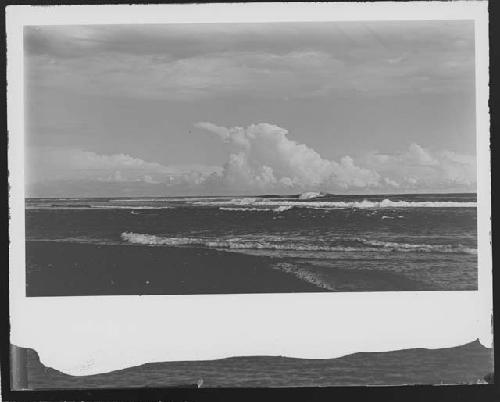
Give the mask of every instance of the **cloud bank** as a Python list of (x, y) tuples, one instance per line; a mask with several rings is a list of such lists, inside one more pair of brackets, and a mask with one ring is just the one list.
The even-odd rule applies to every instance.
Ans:
[(186, 192), (196, 192), (199, 184), (204, 181), (207, 176), (221, 171), (221, 167), (202, 165), (171, 165), (167, 166), (154, 162), (150, 162), (125, 154), (98, 154), (94, 152), (74, 148), (54, 147), (41, 147), (27, 151), (28, 171), (26, 176), (27, 190), (27, 196), (37, 197), (92, 196), (165, 195), (168, 188), (174, 187), (175, 191)]
[(253, 192), (296, 192), (314, 190), (329, 192), (383, 192), (406, 191), (475, 191), (476, 181), (476, 162), (474, 156), (459, 154), (449, 151), (430, 152), (416, 143), (410, 144), (407, 150), (397, 154), (369, 153), (355, 160), (349, 155), (344, 156), (338, 161), (322, 158), (318, 152), (304, 144), (300, 144), (288, 138), (288, 131), (278, 126), (266, 123), (253, 124), (246, 128), (240, 127), (225, 128), (208, 122), (200, 122), (195, 126), (215, 134), (225, 143), (229, 145), (230, 154), (221, 174), (207, 178), (219, 187), (235, 189), (244, 192), (251, 188)]
[(474, 68), (473, 24), (469, 21), (407, 21), (402, 22), (353, 22), (253, 24), (168, 24), (156, 26), (71, 26), (27, 27), (25, 37), (27, 82), (34, 87), (59, 88), (77, 93), (145, 99), (193, 100), (223, 96), (233, 96), (237, 93), (263, 98), (294, 98), (322, 96), (329, 93), (349, 92), (378, 95), (384, 94), (434, 92), (440, 93), (473, 90)]
[(314, 149), (289, 138), (287, 130), (274, 124), (264, 123), (252, 124), (247, 127), (224, 127), (208, 122), (199, 122), (194, 126), (211, 134), (227, 148), (227, 160), (223, 166), (186, 165), (173, 165), (169, 166), (147, 161), (124, 154), (103, 155), (78, 149), (48, 148), (37, 149), (30, 161), (36, 169), (32, 169), (33, 177), (29, 177), (30, 189), (28, 196), (62, 196), (61, 192), (68, 196), (129, 195), (216, 195), (230, 194), (295, 193), (307, 191), (319, 191), (337, 193), (443, 192), (476, 191), (476, 157), (445, 150), (432, 152), (415, 143), (410, 144), (406, 150), (396, 154), (372, 152), (356, 158), (346, 155), (336, 161), (324, 158)]
[(263, 191), (317, 188), (321, 187), (327, 189), (338, 190), (352, 188), (364, 188), (376, 186), (379, 180), (379, 176), (377, 172), (357, 166), (349, 156), (345, 156), (338, 162), (322, 158), (319, 153), (304, 144), (300, 144), (288, 138), (288, 131), (278, 126), (266, 123), (253, 124), (246, 128), (241, 127), (225, 128), (206, 122), (196, 123), (197, 127), (213, 133), (230, 146), (229, 160), (224, 166), (222, 174), (216, 178), (219, 185), (233, 188), (243, 191), (248, 188)]

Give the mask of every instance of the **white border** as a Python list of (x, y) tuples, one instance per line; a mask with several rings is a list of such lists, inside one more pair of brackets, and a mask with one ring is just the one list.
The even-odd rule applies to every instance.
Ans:
[[(331, 358), (358, 351), (383, 351), (414, 347), (451, 347), (479, 338), (484, 345), (492, 346), (491, 312), (492, 302), (490, 223), (490, 158), (489, 151), (487, 2), (451, 2), (315, 3), (254, 3), (236, 4), (57, 6), (10, 6), (6, 7), (8, 99), (10, 214), (10, 289), (11, 343), (36, 349), (43, 363), (73, 375), (87, 375), (154, 361), (211, 359), (239, 355), (280, 355), (309, 358)], [(24, 225), (24, 141), (23, 46), (22, 35), (23, 25), (40, 25), (223, 22), (390, 20), (453, 20), (466, 19), (475, 21), (476, 53), (479, 290), (475, 292), (398, 292), (171, 296), (129, 296), (25, 298)]]

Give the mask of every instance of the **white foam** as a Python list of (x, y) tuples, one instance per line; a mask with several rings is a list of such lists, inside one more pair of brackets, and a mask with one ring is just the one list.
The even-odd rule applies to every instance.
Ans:
[[(226, 199), (208, 198), (183, 199), (179, 199), (183, 204), (174, 205), (166, 203), (162, 205), (139, 205), (135, 204), (129, 205), (104, 204), (72, 205), (45, 203), (26, 205), (26, 209), (34, 210), (41, 209), (50, 209), (54, 210), (61, 209), (167, 209), (182, 206), (205, 206), (218, 207), (222, 210), (245, 211), (261, 211), (272, 210), (278, 212), (282, 212), (290, 209), (294, 207), (317, 209), (344, 209), (348, 208), (359, 209), (409, 208), (476, 208), (477, 202), (441, 201), (393, 201), (386, 199), (379, 201), (371, 201), (367, 200), (357, 201), (304, 201), (285, 199), (241, 198)], [(172, 199), (168, 201), (176, 201)]]
[(335, 287), (331, 284), (326, 282), (320, 278), (320, 276), (316, 273), (301, 269), (297, 267), (292, 264), (284, 262), (285, 263), (281, 263), (273, 264), (272, 267), (273, 268), (292, 275), (306, 282), (314, 285), (331, 291), (336, 291)]
[(272, 241), (266, 239), (257, 241), (252, 239), (236, 238), (217, 239), (209, 238), (185, 237), (167, 237), (148, 234), (144, 234), (129, 232), (125, 232), (120, 235), (122, 239), (131, 243), (144, 245), (159, 246), (163, 245), (175, 247), (184, 246), (194, 246), (218, 249), (228, 249), (253, 250), (257, 249), (264, 250), (285, 250), (302, 251), (353, 252), (426, 252), (476, 254), (476, 249), (459, 245), (458, 246), (434, 244), (413, 244), (390, 242), (386, 242), (356, 238), (351, 240), (361, 246), (335, 246), (310, 244), (298, 241), (289, 241), (283, 238), (277, 238)]
[(227, 201), (214, 201), (206, 202), (200, 201), (191, 203), (194, 205), (217, 206), (225, 206), (250, 205), (256, 207), (264, 207), (283, 206), (309, 208), (357, 208), (362, 209), (391, 208), (475, 208), (478, 204), (475, 202), (442, 201), (393, 201), (386, 199), (379, 201), (370, 201), (366, 200), (360, 201), (303, 201), (271, 200), (252, 198), (245, 198), (243, 199), (234, 199)]
[(322, 193), (318, 192), (305, 192), (299, 195), (299, 199), (309, 199), (316, 198), (323, 195)]
[[(256, 203), (258, 200), (258, 198), (247, 197), (245, 198), (235, 198), (228, 201), (215, 201), (210, 203), (210, 204), (214, 204), (219, 203), (231, 205), (250, 205)], [(195, 204), (200, 204), (196, 202), (195, 202)]]
[(291, 209), (295, 206), (280, 205), (282, 206), (280, 206), (273, 211), (279, 212), (283, 212)]
[(93, 205), (92, 204), (91, 209), (117, 209), (136, 210), (140, 210), (161, 209), (168, 209), (172, 207), (164, 206), (144, 206), (122, 205)]
[(445, 244), (411, 244), (407, 243), (387, 242), (374, 240), (356, 239), (365, 245), (385, 249), (393, 250), (398, 251), (407, 251), (430, 252), (450, 253), (454, 253), (477, 254), (477, 249), (460, 245), (456, 246)]
[(219, 207), (219, 210), (228, 211), (267, 211), (271, 209), (263, 208), (254, 208), (236, 207)]
[(230, 211), (251, 211), (249, 212), (262, 211), (283, 212), (289, 210), (293, 208), (293, 206), (289, 206), (284, 205), (276, 207), (275, 206), (269, 207), (257, 207), (259, 208), (251, 207), (219, 207), (219, 210)]

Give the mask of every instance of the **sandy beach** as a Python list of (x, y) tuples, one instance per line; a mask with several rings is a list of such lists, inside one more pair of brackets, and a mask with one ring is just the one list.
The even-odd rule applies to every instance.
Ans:
[(328, 266), (327, 261), (314, 265), (306, 260), (300, 261), (209, 249), (192, 247), (155, 247), (136, 245), (110, 245), (47, 241), (27, 241), (26, 246), (27, 274), (27, 296), (124, 295), (262, 293), (346, 291), (434, 290), (433, 286), (395, 273), (373, 270), (345, 269)]

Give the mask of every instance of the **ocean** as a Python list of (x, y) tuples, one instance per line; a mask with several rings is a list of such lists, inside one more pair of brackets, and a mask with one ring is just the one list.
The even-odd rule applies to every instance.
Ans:
[(477, 290), (477, 233), (476, 194), (362, 195), (338, 195), (306, 193), (292, 196), (214, 197), (65, 198), (26, 198), (26, 267), (28, 296), (159, 294), (210, 294), (351, 291), (449, 290)]

